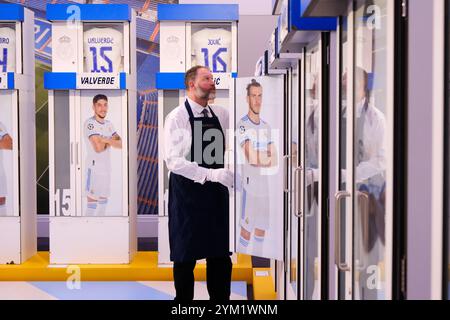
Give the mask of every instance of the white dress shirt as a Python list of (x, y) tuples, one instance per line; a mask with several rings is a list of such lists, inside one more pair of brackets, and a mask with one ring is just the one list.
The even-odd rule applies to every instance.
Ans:
[[(164, 141), (163, 145), (164, 159), (169, 171), (199, 183), (203, 184), (206, 180), (208, 169), (199, 166), (196, 162), (192, 162), (186, 158), (189, 154), (191, 149), (191, 143), (192, 131), (188, 113), (183, 102), (183, 104), (177, 107), (167, 115), (164, 125)], [(209, 106), (214, 113), (218, 118), (225, 136), (225, 141), (227, 141), (227, 133), (229, 126), (229, 114), (227, 109), (217, 106)], [(202, 112), (205, 108), (188, 98), (187, 99), (193, 112), (195, 118), (204, 116)], [(212, 115), (208, 107), (208, 117), (212, 117)]]
[[(387, 140), (386, 131), (386, 119), (384, 114), (380, 110), (369, 103), (367, 110), (365, 112), (365, 121), (363, 137), (355, 137), (364, 140), (364, 152), (363, 156), (364, 160), (356, 164), (356, 175), (355, 180), (358, 182), (362, 182), (372, 177), (379, 175), (384, 177), (387, 164), (386, 153)], [(361, 116), (366, 101), (365, 99), (357, 105), (356, 112), (356, 119)]]
[[(385, 178), (385, 173), (387, 164), (386, 151), (387, 142), (386, 127), (386, 117), (380, 110), (369, 103), (369, 104), (365, 113), (363, 137), (359, 137), (357, 132), (354, 133), (356, 139), (362, 139), (364, 142), (363, 156), (364, 160), (359, 163), (355, 163), (356, 169), (355, 176), (354, 178), (356, 183), (362, 183), (369, 179), (379, 175)], [(366, 104), (366, 100), (364, 99), (357, 104), (356, 109), (355, 122), (360, 117)], [(346, 182), (346, 170), (342, 168), (342, 182)], [(358, 152), (356, 148), (355, 152)]]

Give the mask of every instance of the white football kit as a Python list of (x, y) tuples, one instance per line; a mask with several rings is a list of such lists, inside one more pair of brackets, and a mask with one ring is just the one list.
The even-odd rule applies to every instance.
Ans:
[[(5, 152), (5, 150), (0, 150), (0, 197), (6, 197), (7, 195), (7, 189), (6, 176), (5, 171), (3, 165), (3, 152)], [(5, 126), (0, 121), (0, 140), (2, 140), (8, 133)]]
[(84, 32), (84, 71), (91, 73), (117, 73), (123, 71), (123, 64), (122, 60), (123, 54), (123, 37), (122, 33), (115, 29), (107, 27), (102, 28), (100, 27), (96, 27)]
[(192, 39), (192, 66), (199, 65), (208, 67), (213, 73), (220, 73), (231, 72), (231, 32), (227, 30), (219, 28), (220, 29), (206, 28), (193, 34)]
[(268, 169), (251, 165), (245, 158), (243, 147), (246, 142), (250, 142), (251, 146), (258, 151), (267, 152), (270, 150), (270, 146), (273, 142), (271, 136), (271, 128), (265, 121), (261, 120), (259, 124), (253, 123), (250, 118), (246, 115), (240, 121), (237, 126), (238, 136), (238, 141), (242, 156), (241, 175), (242, 183), (241, 226), (245, 229), (250, 232), (255, 228), (266, 231), (269, 227), (269, 211), (270, 205), (269, 200), (270, 196), (269, 191)]
[(110, 146), (101, 152), (96, 152), (93, 147), (89, 137), (96, 136), (100, 136), (106, 138), (112, 138), (116, 132), (111, 122), (107, 120), (103, 123), (98, 122), (93, 116), (85, 121), (84, 127), (84, 131), (87, 147), (86, 170), (86, 187), (85, 189), (87, 196), (95, 200), (99, 200), (101, 198), (108, 198), (110, 194), (111, 170), (111, 150)]
[(16, 64), (16, 49), (15, 30), (11, 28), (7, 27), (1, 27), (0, 30), (0, 72), (15, 72)]

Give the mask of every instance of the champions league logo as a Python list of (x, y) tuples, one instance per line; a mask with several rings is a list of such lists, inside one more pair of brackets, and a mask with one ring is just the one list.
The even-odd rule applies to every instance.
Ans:
[(244, 126), (240, 126), (239, 130), (241, 134), (245, 132), (245, 127)]
[(93, 130), (94, 129), (94, 125), (91, 123), (89, 123), (87, 127), (89, 131), (90, 130)]

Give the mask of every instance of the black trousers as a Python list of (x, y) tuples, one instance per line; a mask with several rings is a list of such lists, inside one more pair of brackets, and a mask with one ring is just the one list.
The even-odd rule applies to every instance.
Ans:
[[(207, 289), (211, 300), (220, 301), (226, 301), (230, 300), (231, 286), (232, 262), (230, 256), (215, 258), (207, 258), (206, 261)], [(184, 301), (192, 301), (194, 297), (194, 269), (197, 261), (190, 261), (188, 262), (175, 262), (174, 265), (173, 270), (176, 293), (175, 301), (183, 302)]]

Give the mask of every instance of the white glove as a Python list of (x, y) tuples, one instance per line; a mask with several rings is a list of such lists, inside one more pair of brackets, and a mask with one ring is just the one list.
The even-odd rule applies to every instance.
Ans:
[(209, 169), (207, 173), (206, 181), (207, 180), (208, 181), (221, 183), (223, 185), (229, 188), (233, 188), (234, 180), (234, 174), (228, 169)]

